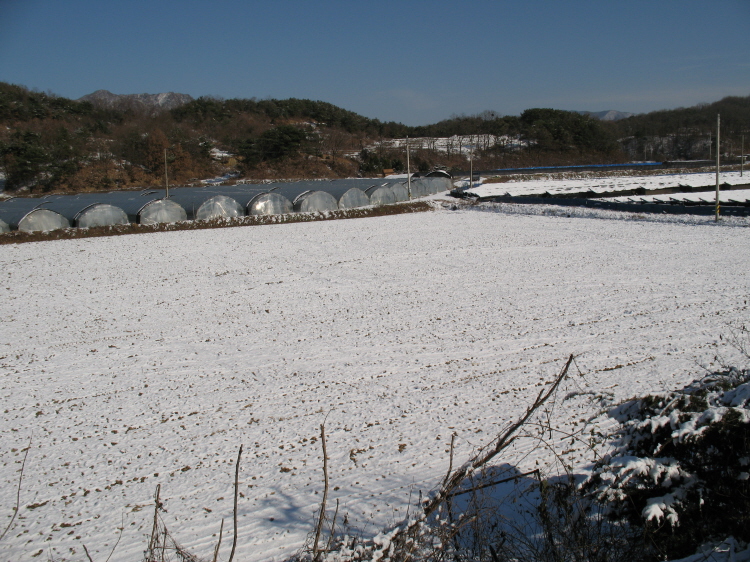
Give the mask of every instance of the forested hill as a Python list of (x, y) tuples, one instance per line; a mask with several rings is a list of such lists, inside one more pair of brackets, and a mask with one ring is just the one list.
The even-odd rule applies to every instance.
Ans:
[[(727, 97), (717, 102), (700, 104), (692, 107), (658, 111), (637, 115), (611, 123), (622, 147), (633, 157), (648, 154), (651, 159), (696, 159), (713, 157), (716, 153), (715, 140), (718, 114), (721, 121), (721, 152), (728, 156), (738, 156), (741, 150), (743, 134), (750, 139), (750, 96), (743, 97)], [(749, 149), (745, 146), (746, 154)]]
[[(29, 90), (23, 87), (0, 82), (0, 170), (7, 176), (6, 191), (28, 188), (31, 192), (62, 191), (83, 191), (157, 185), (164, 181), (164, 152), (166, 148), (170, 175), (175, 183), (188, 183), (215, 176), (235, 167), (244, 175), (255, 178), (276, 177), (292, 178), (353, 176), (359, 172), (359, 162), (344, 156), (380, 139), (405, 136), (410, 129), (402, 124), (379, 122), (324, 102), (298, 99), (274, 100), (199, 98), (176, 108), (160, 110), (134, 103), (112, 104), (72, 100)], [(227, 152), (235, 157), (223, 157)]]
[(750, 129), (750, 96), (742, 97), (725, 97), (715, 103), (704, 103), (691, 107), (657, 111), (632, 116), (612, 123), (615, 129), (620, 136), (639, 135), (654, 135), (665, 136), (691, 130), (698, 130), (707, 133), (715, 130), (717, 121), (717, 115), (721, 115), (721, 123), (722, 131), (731, 135)]
[[(710, 105), (635, 116), (615, 122), (606, 122), (575, 112), (547, 109), (528, 109), (519, 116), (502, 116), (489, 111), (475, 116), (457, 116), (431, 125), (415, 127), (368, 118), (325, 102), (299, 99), (276, 100), (199, 98), (170, 109), (155, 109), (134, 103), (118, 105), (71, 100), (0, 82), (0, 171), (6, 175), (6, 192), (90, 191), (159, 185), (164, 181), (165, 149), (169, 176), (174, 184), (192, 184), (234, 169), (249, 179), (288, 179), (378, 175), (387, 167), (398, 171), (406, 168), (404, 147), (387, 141), (407, 137), (454, 137), (449, 143), (416, 142), (412, 154), (412, 169), (428, 170), (436, 166), (466, 168), (469, 146), (473, 146), (475, 163), (485, 168), (542, 165), (612, 163), (644, 156), (667, 159), (689, 151), (701, 158), (717, 111), (727, 125), (727, 142), (733, 142), (732, 134), (750, 121), (750, 98), (728, 98)], [(673, 138), (693, 140), (669, 145)]]
[(359, 133), (374, 137), (378, 136), (390, 138), (403, 137), (413, 129), (399, 123), (382, 121), (368, 118), (326, 102), (292, 98), (283, 100), (269, 99), (260, 100), (252, 99), (237, 99), (221, 100), (213, 98), (201, 97), (172, 110), (171, 114), (177, 122), (190, 122), (197, 126), (205, 126), (207, 122), (226, 123), (232, 119), (242, 116), (255, 116), (262, 119), (267, 119), (272, 125), (279, 121), (292, 120), (297, 121), (301, 119), (320, 125), (341, 129), (346, 132), (354, 134)]

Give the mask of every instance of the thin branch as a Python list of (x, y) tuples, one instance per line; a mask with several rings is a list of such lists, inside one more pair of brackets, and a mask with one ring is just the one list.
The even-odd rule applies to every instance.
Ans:
[(121, 520), (121, 526), (119, 530), (120, 532), (118, 538), (109, 555), (105, 562), (109, 562), (110, 559), (118, 545), (121, 539), (124, 529), (124, 515), (123, 513)]
[(168, 534), (168, 532), (166, 526), (164, 526), (163, 540), (161, 548), (161, 562), (164, 562), (165, 558), (165, 554), (167, 549), (167, 539), (170, 538)]
[(411, 501), (414, 484), (414, 482), (412, 479), (412, 484), (409, 489), (409, 496), (407, 506), (407, 510), (405, 519), (409, 521), (409, 516), (411, 505)]
[(445, 478), (443, 482), (443, 486), (446, 484), (452, 472), (453, 468), (454, 448), (454, 444), (456, 433), (454, 432), (451, 436), (450, 451), (450, 455), (449, 468), (446, 474)]
[(223, 531), (224, 519), (222, 519), (220, 529), (219, 537), (218, 542), (215, 548), (213, 560), (213, 562), (217, 562), (218, 556), (219, 551), (222, 539)]
[(229, 562), (232, 562), (235, 552), (237, 540), (237, 515), (238, 493), (238, 478), (241, 456), (243, 447), (241, 444), (240, 446), (236, 463), (235, 478), (234, 506), (234, 512), (233, 516), (234, 522), (234, 534), (232, 548), (231, 553), (229, 558)]
[[(453, 470), (454, 448), (454, 444), (456, 435), (455, 431), (451, 436), (449, 467), (441, 486), (445, 486)], [(446, 498), (446, 506), (448, 517), (449, 523), (454, 526), (454, 521), (453, 517), (452, 508), (451, 496), (449, 494)], [(456, 546), (458, 550), (458, 545), (456, 545)]]
[(539, 475), (539, 470), (537, 469), (535, 470), (518, 474), (511, 477), (495, 481), (490, 482), (485, 484), (473, 487), (469, 489), (456, 492), (452, 492), (445, 497), (450, 498), (474, 492), (479, 490), (497, 485), (503, 483), (509, 482), (525, 476), (535, 474)]
[(159, 545), (158, 540), (158, 511), (161, 504), (159, 499), (160, 495), (160, 484), (157, 484), (155, 492), (155, 501), (154, 516), (151, 536), (149, 541), (148, 552), (149, 556), (153, 557)]
[(331, 524), (329, 539), (326, 548), (326, 552), (330, 552), (331, 547), (335, 532), (335, 525), (338, 512), (339, 508), (339, 501), (337, 497), (336, 502), (336, 507), (333, 518)]
[(470, 473), (486, 464), (507, 447), (516, 439), (516, 433), (539, 408), (552, 396), (566, 376), (569, 368), (575, 357), (571, 354), (564, 368), (546, 392), (542, 389), (534, 402), (521, 417), (494, 441), (494, 445), (488, 450), (481, 452), (455, 472), (434, 498), (427, 503), (424, 509), (426, 517), (434, 512), (447, 495), (461, 483), (466, 477)]
[(89, 561), (89, 562), (93, 562), (93, 560), (89, 553), (85, 544), (83, 544), (83, 547), (87, 557)]
[(22, 463), (17, 489), (17, 494), (15, 511), (11, 520), (6, 528), (0, 536), (0, 540), (1, 542), (12, 526), (20, 508), (20, 494), (25, 465), (32, 441), (33, 435), (29, 439), (29, 443), (26, 449)]
[(316, 532), (313, 545), (313, 560), (318, 561), (320, 554), (318, 547), (319, 541), (324, 519), (329, 486), (326, 445), (325, 434), (325, 424), (320, 424), (323, 455), (324, 488), (324, 490)]
[(542, 388), (534, 402), (529, 406), (524, 414), (471, 459), (453, 473), (441, 487), (438, 493), (423, 506), (424, 512), (421, 517), (397, 531), (392, 538), (390, 544), (399, 541), (403, 541), (406, 534), (423, 520), (431, 515), (467, 477), (477, 469), (485, 465), (516, 440), (516, 433), (555, 392), (566, 377), (575, 356), (571, 354), (562, 370), (546, 391)]

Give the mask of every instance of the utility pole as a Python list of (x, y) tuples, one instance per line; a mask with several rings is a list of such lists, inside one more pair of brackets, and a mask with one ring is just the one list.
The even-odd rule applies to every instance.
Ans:
[(406, 144), (407, 166), (407, 174), (408, 196), (411, 202), (411, 185), (410, 162), (409, 139), (406, 135)]
[(169, 185), (168, 180), (167, 159), (167, 150), (165, 147), (164, 151), (165, 171), (165, 182), (166, 192), (165, 199), (169, 199)]
[(745, 134), (741, 135), (741, 156), (740, 154), (741, 162), (741, 177), (743, 176), (744, 168), (744, 162), (745, 158), (744, 149), (744, 135)]
[(720, 213), (720, 114), (717, 114), (717, 118), (716, 155), (716, 189), (715, 216), (715, 221), (718, 222)]

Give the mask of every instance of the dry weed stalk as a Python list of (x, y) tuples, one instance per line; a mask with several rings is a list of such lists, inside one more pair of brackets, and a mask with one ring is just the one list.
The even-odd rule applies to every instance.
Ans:
[(159, 511), (165, 511), (163, 504), (160, 500), (160, 484), (157, 485), (154, 497), (155, 501), (153, 523), (152, 530), (144, 560), (146, 562), (170, 562), (171, 558), (168, 554), (171, 550), (179, 561), (186, 562), (200, 562), (199, 558), (189, 552), (176, 542), (169, 532), (166, 526), (159, 515)]
[(238, 479), (240, 462), (243, 446), (240, 445), (235, 469), (234, 496), (233, 518), (234, 524), (234, 534), (232, 548), (229, 560), (229, 562), (232, 562), (235, 552), (237, 541), (237, 514), (238, 492)]
[(222, 519), (221, 523), (219, 536), (217, 544), (214, 551), (214, 555), (213, 560), (212, 562), (217, 562), (218, 558), (218, 555), (221, 544), (223, 533), (224, 520)]
[(0, 536), (0, 540), (1, 542), (11, 528), (15, 520), (20, 508), (20, 495), (25, 465), (29, 451), (31, 446), (33, 435), (29, 439), (29, 443), (27, 446), (22, 463), (19, 478), (16, 494), (16, 505), (14, 509), (14, 513), (12, 518), (8, 525)]
[[(396, 530), (388, 547), (403, 552), (403, 559), (408, 560), (411, 556), (411, 552), (416, 546), (415, 542), (411, 536), (416, 529), (445, 502), (467, 477), (471, 476), (476, 471), (482, 468), (516, 440), (518, 432), (528, 421), (555, 393), (566, 376), (575, 356), (571, 354), (562, 370), (547, 389), (542, 389), (536, 399), (527, 409), (523, 415), (461, 467), (457, 469), (445, 480), (437, 494), (423, 505), (423, 514), (417, 519)], [(406, 549), (407, 544), (412, 546)]]
[(313, 560), (318, 561), (322, 552), (319, 549), (319, 541), (324, 521), (329, 485), (326, 444), (325, 433), (325, 424), (320, 424), (323, 455), (324, 489), (320, 511), (313, 544)]
[(461, 467), (455, 471), (434, 498), (425, 504), (424, 508), (425, 516), (432, 514), (451, 492), (457, 488), (470, 474), (484, 466), (515, 441), (517, 432), (540, 407), (553, 395), (566, 376), (575, 356), (571, 355), (563, 369), (546, 392), (542, 389), (534, 402), (521, 417), (491, 443)]
[[(200, 559), (186, 550), (176, 542), (167, 529), (160, 517), (159, 512), (165, 510), (160, 499), (160, 484), (158, 484), (155, 493), (155, 501), (153, 523), (148, 545), (145, 555), (144, 562), (169, 562), (167, 551), (173, 551), (177, 559), (183, 562), (200, 562)], [(234, 523), (234, 537), (229, 562), (233, 561), (237, 543), (237, 520), (239, 487), (238, 486), (240, 464), (243, 446), (240, 445), (235, 468), (233, 517)], [(212, 561), (217, 562), (223, 535), (224, 520), (222, 518), (218, 541), (215, 547)]]

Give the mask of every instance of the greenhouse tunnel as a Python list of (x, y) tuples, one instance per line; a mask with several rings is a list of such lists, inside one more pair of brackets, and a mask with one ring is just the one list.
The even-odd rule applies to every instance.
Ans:
[(434, 170), (424, 175), (426, 176), (424, 177), (435, 177), (444, 178), (450, 180), (452, 180), (452, 175), (448, 172), (445, 170)]
[(108, 226), (129, 224), (128, 216), (121, 208), (103, 202), (98, 194), (81, 194), (73, 196), (64, 196), (60, 195), (46, 196), (42, 198), (39, 208), (49, 209), (62, 215), (76, 227), (83, 228), (101, 226)]
[(219, 186), (207, 188), (216, 193), (229, 196), (236, 200), (243, 208), (247, 215), (267, 215), (286, 214), (294, 212), (293, 205), (289, 199), (280, 194), (270, 192), (268, 186), (255, 186), (237, 185), (235, 186)]
[(438, 193), (439, 192), (447, 190), (443, 187), (446, 185), (451, 185), (451, 181), (444, 178), (434, 177), (423, 177), (418, 179), (419, 182), (424, 185), (425, 192), (429, 195)]
[(13, 198), (0, 202), (0, 219), (12, 230), (17, 230), (25, 232), (49, 231), (71, 227), (70, 222), (61, 214), (51, 210), (38, 207), (44, 200), (36, 198)]
[(332, 195), (337, 202), (339, 209), (349, 209), (365, 207), (371, 205), (370, 200), (366, 193), (350, 180), (337, 180), (329, 182), (317, 182), (316, 188)]
[(453, 188), (451, 176), (447, 172), (441, 171), (435, 171), (428, 174), (423, 178), (431, 187), (431, 193), (439, 193), (445, 191), (449, 191)]
[[(331, 194), (315, 189), (310, 188), (309, 182), (297, 182), (299, 183), (275, 185), (270, 191), (282, 195), (291, 201), (295, 212), (321, 212), (338, 210), (338, 204), (335, 198)], [(319, 186), (319, 182), (313, 182)]]
[(394, 192), (389, 185), (381, 182), (374, 185), (371, 185), (364, 190), (367, 195), (369, 196), (371, 204), (376, 206), (396, 203), (396, 197)]
[(422, 178), (411, 179), (410, 186), (412, 199), (424, 197), (431, 194), (429, 190), (429, 186), (422, 181)]
[(409, 190), (406, 182), (401, 182), (399, 183), (395, 183), (388, 185), (394, 194), (396, 202), (409, 201)]
[(177, 222), (187, 220), (187, 214), (183, 207), (176, 202), (161, 198), (158, 190), (147, 190), (139, 192), (111, 192), (102, 194), (102, 201), (120, 208), (126, 213), (130, 221), (145, 225)]
[[(373, 185), (386, 186), (393, 192), (394, 202), (407, 201), (409, 200), (408, 190), (404, 178), (390, 178), (384, 179), (362, 178), (356, 178), (341, 181), (353, 182), (351, 183), (363, 191), (368, 191)], [(371, 205), (388, 204), (389, 197), (386, 192), (375, 196), (380, 200), (384, 194), (386, 203), (371, 201)], [(368, 196), (373, 192), (370, 190)]]
[(215, 188), (208, 189), (204, 188), (178, 187), (169, 190), (168, 199), (166, 190), (151, 190), (163, 200), (167, 200), (178, 204), (184, 209), (188, 220), (208, 220), (218, 218), (233, 218), (240, 217), (245, 215), (244, 207), (232, 197), (219, 191)]
[[(164, 189), (79, 194), (75, 195), (48, 195), (41, 198), (25, 197), (11, 198), (0, 202), (0, 233), (12, 230), (31, 231), (49, 231), (74, 225), (80, 228), (126, 224), (132, 222), (146, 225), (177, 222), (192, 219), (232, 218), (246, 215), (273, 215), (297, 212), (321, 212), (389, 204), (409, 200), (409, 181), (401, 177), (384, 179), (354, 178), (335, 180), (313, 180), (264, 184), (221, 185), (202, 187), (175, 187), (169, 190), (169, 197)], [(411, 179), (411, 199), (421, 197), (452, 189), (450, 174), (439, 171), (423, 176), (416, 174)]]

